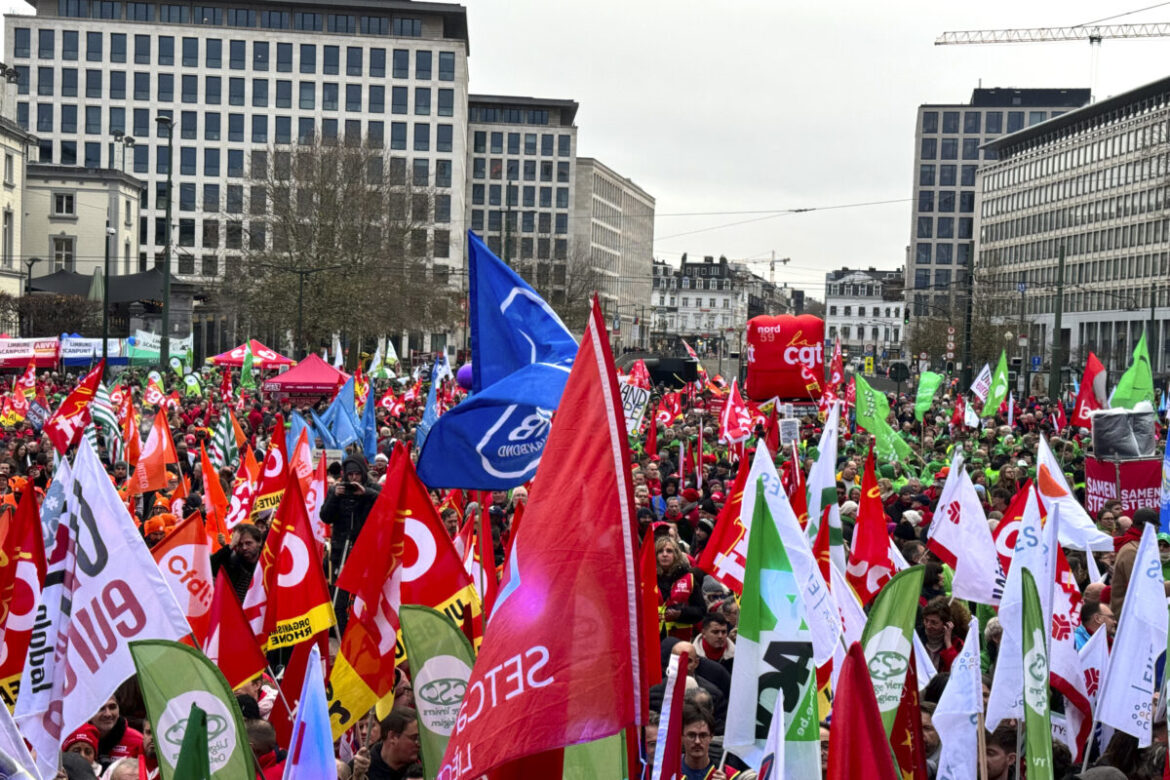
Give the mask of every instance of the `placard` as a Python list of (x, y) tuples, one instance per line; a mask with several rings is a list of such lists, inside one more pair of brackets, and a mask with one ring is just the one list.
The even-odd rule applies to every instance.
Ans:
[(1085, 460), (1086, 495), (1085, 502), (1087, 510), (1094, 518), (1108, 500), (1121, 499), (1123, 514), (1130, 514), (1140, 508), (1157, 508), (1160, 502), (1161, 472), (1162, 460), (1157, 458), (1112, 462), (1098, 460), (1090, 457)]
[(625, 381), (619, 383), (626, 423), (627, 432), (631, 434), (639, 430), (650, 396), (650, 391)]

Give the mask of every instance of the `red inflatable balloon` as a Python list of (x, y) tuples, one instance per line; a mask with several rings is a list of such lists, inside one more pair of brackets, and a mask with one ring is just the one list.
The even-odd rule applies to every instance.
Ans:
[(747, 367), (746, 393), (751, 400), (764, 401), (776, 397), (785, 400), (810, 402), (819, 399), (824, 378), (824, 320), (812, 315), (756, 316), (748, 322), (746, 355)]

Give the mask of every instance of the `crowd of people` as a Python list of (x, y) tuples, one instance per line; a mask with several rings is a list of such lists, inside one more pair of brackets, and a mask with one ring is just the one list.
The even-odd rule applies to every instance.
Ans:
[[(663, 666), (672, 655), (688, 655), (685, 705), (682, 714), (683, 773), (688, 780), (750, 779), (755, 774), (721, 747), (736, 656), (739, 604), (736, 595), (696, 565), (730, 499), (735, 477), (765, 440), (764, 426), (758, 426), (741, 454), (718, 441), (718, 423), (690, 403), (721, 392), (711, 386), (683, 397), (682, 413), (665, 423), (654, 421), (631, 438), (633, 492), (640, 531), (654, 536)], [(957, 447), (964, 449), (966, 467), (992, 530), (1002, 521), (1014, 497), (1036, 477), (1038, 442), (1044, 435), (1081, 502), (1085, 497), (1085, 458), (1092, 448), (1084, 429), (1054, 430), (1057, 403), (1044, 398), (1027, 398), (1008, 421), (1005, 415), (990, 416), (980, 429), (952, 425), (953, 388), (938, 397), (920, 423), (916, 416), (914, 395), (890, 396), (890, 424), (912, 449), (912, 459), (879, 463), (877, 481), (889, 533), (906, 562), (925, 566), (916, 631), (935, 675), (921, 682), (921, 730), (929, 779), (935, 777), (940, 743), (930, 721), (976, 607), (951, 595), (952, 570), (929, 551), (925, 540)], [(210, 393), (184, 398), (157, 410), (138, 400), (143, 435), (154, 425), (169, 425), (179, 454), (167, 489), (135, 496), (128, 488), (132, 467), (111, 457), (100, 431), (97, 448), (149, 547), (159, 543), (181, 518), (204, 513), (200, 446), (208, 444), (229, 401)], [(414, 442), (424, 397), (408, 401), (397, 414), (378, 406), (378, 454), (369, 463), (357, 445), (329, 467), (328, 492), (319, 517), (331, 530), (327, 570), (334, 579), (379, 494), (394, 442)], [(91, 720), (64, 740), (60, 777), (124, 779), (157, 772), (155, 748), (141, 696), (131, 678)], [(1110, 501), (1095, 516), (1097, 527), (1114, 538), (1114, 552), (1095, 553), (1091, 563), (1082, 551), (1065, 551), (1084, 601), (1076, 638), (1078, 649), (1097, 631), (1115, 632), (1143, 527), (1160, 522), (1156, 506), (1126, 512), (1121, 501)], [(384, 719), (371, 714), (336, 745), (339, 778), (423, 778), (408, 665), (399, 668), (394, 707)], [(53, 474), (54, 452), (48, 437), (26, 420), (0, 431), (0, 511), (14, 509), (25, 490), (43, 498)], [(1161, 778), (1166, 761), (1166, 720), (1155, 723), (1154, 745), (1139, 749), (1135, 739), (1120, 732), (1094, 750), (1087, 772), (1072, 764), (1067, 746), (1054, 743), (1055, 778)], [(265, 674), (236, 691), (260, 778), (280, 778), (288, 745), (279, 744), (268, 719), (276, 694), (275, 680)], [(503, 564), (513, 517), (527, 498), (526, 486), (494, 493), (485, 507), (468, 494), (461, 508), (444, 501), (445, 491), (431, 491), (445, 528), (454, 540), (462, 526), (479, 512), (491, 533), (496, 566)], [(860, 502), (864, 464), (874, 437), (845, 419), (838, 448), (836, 492), (846, 547), (850, 544)], [(211, 559), (213, 571), (224, 570), (241, 602), (254, 576), (267, 531), (263, 521), (236, 525)], [(247, 444), (262, 463), (277, 420), (312, 406), (249, 397), (233, 403)], [(1018, 778), (1017, 723), (988, 724), (985, 757), (989, 780)], [(799, 440), (775, 453), (778, 468), (812, 470), (824, 421), (811, 410), (801, 417)], [(982, 653), (985, 698), (995, 672), (1001, 627), (993, 612), (983, 612)], [(666, 725), (658, 723), (663, 684), (651, 690), (651, 725), (645, 731), (645, 754), (651, 757)], [(48, 371), (39, 378), (48, 397), (62, 398), (78, 378)], [(131, 369), (111, 380), (140, 400), (146, 378)], [(229, 464), (218, 473), (224, 493), (231, 496), (237, 471)], [(829, 748), (830, 714), (822, 711), (821, 744), (823, 763)], [(1170, 576), (1170, 534), (1158, 536), (1166, 574)], [(685, 451), (702, 453), (693, 471), (678, 461)], [(344, 619), (346, 593), (334, 599), (339, 618)], [(286, 658), (277, 652), (271, 659), (276, 672)], [(650, 410), (666, 387), (654, 388)], [(320, 399), (315, 408), (322, 413), (329, 399)]]

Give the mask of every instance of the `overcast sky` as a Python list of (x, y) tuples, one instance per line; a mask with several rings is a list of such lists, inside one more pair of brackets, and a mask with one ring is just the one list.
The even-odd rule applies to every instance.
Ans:
[[(926, 102), (966, 102), (981, 79), (984, 87), (1090, 87), (1091, 46), (1083, 42), (935, 47), (935, 36), (947, 30), (1074, 25), (1154, 4), (1157, 0), (1090, 1), (980, 0), (976, 3), (846, 0), (829, 3), (771, 0), (464, 0), (469, 12), (471, 91), (578, 100), (579, 155), (595, 157), (642, 186), (658, 200), (654, 257), (676, 262), (683, 252), (762, 262), (755, 267), (766, 276), (770, 252), (792, 260), (776, 277), (822, 298), (825, 271), (839, 267), (901, 267), (909, 237), (914, 125), (917, 105)], [(1099, 59), (1096, 88), (1099, 96), (1115, 94), (1170, 74), (1170, 39), (1104, 41)], [(765, 214), (712, 214), (837, 206), (888, 199), (901, 203), (772, 217)], [(1170, 21), (1170, 4), (1113, 22)], [(32, 9), (17, 0), (0, 0), (0, 7), (30, 13)]]

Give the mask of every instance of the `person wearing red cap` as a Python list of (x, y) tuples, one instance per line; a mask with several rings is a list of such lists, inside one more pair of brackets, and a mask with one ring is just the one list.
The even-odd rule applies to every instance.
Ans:
[(99, 741), (98, 731), (93, 725), (86, 723), (71, 734), (62, 742), (62, 753), (76, 753), (80, 755), (94, 767), (96, 772), (101, 771), (97, 761), (97, 756)]

